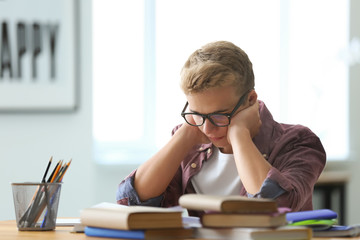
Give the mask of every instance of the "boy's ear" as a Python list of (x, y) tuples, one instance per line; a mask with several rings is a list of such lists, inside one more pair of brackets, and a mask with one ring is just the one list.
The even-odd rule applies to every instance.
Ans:
[(251, 106), (257, 101), (257, 94), (255, 90), (253, 90), (249, 93), (248, 97), (248, 101)]

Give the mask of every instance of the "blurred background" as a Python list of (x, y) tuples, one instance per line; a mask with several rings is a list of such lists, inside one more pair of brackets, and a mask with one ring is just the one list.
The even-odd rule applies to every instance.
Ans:
[(186, 59), (194, 50), (211, 41), (224, 40), (231, 41), (247, 52), (253, 64), (255, 75), (255, 89), (278, 122), (307, 125), (320, 137), (327, 152), (327, 165), (314, 194), (314, 208), (329, 206), (340, 213), (347, 224), (360, 223), (358, 202), (360, 198), (358, 188), (360, 165), (360, 128), (357, 124), (360, 120), (359, 96), (360, 84), (360, 17), (357, 13), (360, 9), (360, 2), (356, 0), (270, 0), (181, 0), (140, 0), (132, 1), (118, 0), (0, 0), (0, 190), (0, 220), (15, 219), (10, 182), (40, 181), (51, 156), (56, 160), (73, 161), (64, 179), (59, 208), (59, 217), (78, 217), (81, 209), (103, 201), (114, 202), (117, 186), (131, 171), (157, 151), (170, 138), (172, 128), (182, 122), (180, 113), (186, 100), (179, 87), (179, 73)]

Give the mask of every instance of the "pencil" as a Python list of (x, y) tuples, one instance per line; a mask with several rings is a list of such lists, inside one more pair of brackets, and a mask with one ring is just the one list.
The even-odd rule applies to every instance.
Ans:
[(52, 177), (51, 182), (50, 180), (51, 183), (54, 182), (55, 179), (59, 171), (62, 166), (62, 164), (63, 160), (61, 160), (60, 159), (59, 164), (56, 169), (54, 175)]
[[(29, 216), (33, 210), (32, 210), (34, 206), (37, 202), (39, 197), (40, 197), (41, 191), (40, 186), (38, 186), (31, 200), (27, 209), (23, 215), (20, 220), (20, 225), (24, 225), (23, 226), (27, 224), (26, 221), (28, 220)], [(50, 160), (49, 161), (42, 179), (41, 182), (44, 183), (49, 169), (52, 162), (53, 157), (51, 156)]]
[(71, 159), (68, 163), (64, 163), (63, 167), (61, 168), (54, 181), (55, 182), (61, 182), (71, 162)]
[[(52, 162), (53, 157), (51, 155), (51, 157), (49, 161), (46, 169), (41, 182), (44, 183), (46, 178), (46, 176), (50, 167), (50, 166)], [(39, 190), (39, 187), (38, 187), (32, 199), (32, 201), (34, 200), (35, 196), (36, 195), (38, 190)]]
[(53, 157), (51, 155), (51, 157), (48, 164), (43, 177), (42, 180), (43, 184), (44, 183), (49, 169), (52, 162)]
[(64, 168), (64, 173), (62, 175), (60, 179), (60, 183), (61, 182), (64, 176), (70, 165), (72, 161), (72, 159), (70, 159), (70, 160), (67, 164), (65, 170)]
[(53, 177), (54, 174), (60, 162), (60, 160), (56, 165), (48, 179), (47, 182), (50, 182)]

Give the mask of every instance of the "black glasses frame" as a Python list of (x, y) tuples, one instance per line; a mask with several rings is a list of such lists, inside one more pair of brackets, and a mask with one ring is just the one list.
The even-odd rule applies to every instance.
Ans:
[[(212, 113), (208, 114), (192, 113), (185, 113), (185, 111), (188, 105), (188, 103), (187, 101), (181, 113), (181, 115), (189, 125), (196, 126), (202, 126), (205, 122), (206, 119), (210, 119), (208, 120), (213, 124), (218, 127), (225, 127), (229, 125), (230, 125), (231, 119), (232, 117), (245, 100), (249, 92), (250, 92), (254, 89), (249, 89), (251, 90), (246, 91), (240, 98), (233, 110), (232, 109), (231, 113)], [(224, 116), (228, 118), (228, 124), (220, 125), (214, 122), (211, 117), (214, 115), (220, 115)], [(186, 116), (187, 115), (194, 115), (201, 116), (203, 120), (201, 124), (193, 124), (187, 121)]]

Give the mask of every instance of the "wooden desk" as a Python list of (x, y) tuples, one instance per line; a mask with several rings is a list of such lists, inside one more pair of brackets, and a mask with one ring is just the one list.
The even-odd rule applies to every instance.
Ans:
[[(19, 240), (23, 239), (30, 240), (73, 240), (101, 240), (112, 239), (110, 238), (103, 238), (87, 237), (82, 233), (71, 233), (72, 227), (56, 227), (56, 230), (52, 231), (18, 231), (15, 220), (10, 220), (6, 221), (0, 221), (0, 240)], [(313, 238), (313, 240), (350, 240), (348, 239), (356, 240), (360, 240), (360, 237), (356, 238)]]
[(90, 239), (97, 239), (95, 238), (86, 238), (85, 234), (75, 233), (70, 233), (73, 227), (56, 227), (56, 231), (18, 231), (15, 220), (10, 220), (8, 221), (0, 221), (0, 240), (24, 239), (35, 240), (61, 239), (68, 240), (77, 239), (75, 240)]

